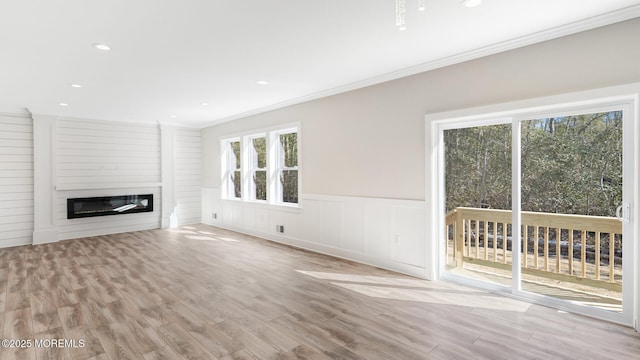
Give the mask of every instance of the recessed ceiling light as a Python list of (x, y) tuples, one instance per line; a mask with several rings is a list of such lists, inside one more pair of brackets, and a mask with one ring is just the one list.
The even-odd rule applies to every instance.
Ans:
[(82, 85), (78, 84), (71, 84), (71, 87), (76, 88), (82, 88)]
[(106, 44), (94, 43), (93, 46), (98, 49), (104, 51), (108, 51), (112, 49), (107, 45)]
[(174, 115), (169, 116), (172, 118), (176, 118), (178, 116)]
[(469, 7), (475, 7), (481, 4), (482, 0), (463, 0), (462, 3), (464, 6)]
[(205, 102), (204, 102), (200, 105), (204, 106), (208, 106), (209, 104)]
[(257, 83), (255, 84), (262, 85), (267, 85), (268, 83), (268, 81), (260, 80), (255, 82)]
[(63, 102), (61, 102), (60, 101), (59, 106), (66, 107), (68, 106), (68, 104)]

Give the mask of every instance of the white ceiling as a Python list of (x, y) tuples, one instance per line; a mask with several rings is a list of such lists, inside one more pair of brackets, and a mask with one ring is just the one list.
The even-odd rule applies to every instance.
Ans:
[[(460, 5), (460, 0), (426, 0), (426, 11), (418, 12), (418, 0), (407, 0), (407, 30), (399, 32), (395, 25), (395, 0), (21, 0), (1, 2), (0, 7), (0, 109), (26, 108), (33, 113), (108, 120), (144, 122), (172, 122), (199, 127), (322, 96), (356, 88), (550, 38), (640, 16), (640, 0), (484, 0), (481, 6), (471, 9)], [(104, 53), (91, 46), (95, 43), (107, 43), (113, 50)], [(257, 80), (267, 80), (269, 85), (257, 85)], [(75, 83), (83, 85), (80, 89), (70, 87)]]

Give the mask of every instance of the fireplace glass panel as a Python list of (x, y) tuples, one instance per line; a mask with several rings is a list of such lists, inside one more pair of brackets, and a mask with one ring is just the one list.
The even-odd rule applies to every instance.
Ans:
[(73, 198), (67, 199), (67, 219), (99, 216), (114, 215), (143, 212), (153, 212), (153, 194), (145, 194), (143, 195), (128, 195), (81, 198)]

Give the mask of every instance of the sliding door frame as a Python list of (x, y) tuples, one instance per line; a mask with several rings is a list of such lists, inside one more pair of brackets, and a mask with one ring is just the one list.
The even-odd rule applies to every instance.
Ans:
[[(426, 189), (427, 199), (433, 199), (427, 206), (427, 247), (429, 251), (428, 278), (449, 280), (480, 287), (514, 297), (564, 310), (575, 312), (634, 327), (638, 330), (638, 322), (640, 290), (638, 286), (640, 255), (638, 216), (638, 193), (640, 174), (639, 157), (640, 128), (637, 124), (640, 89), (640, 83), (628, 85), (560, 95), (436, 114), (430, 114), (425, 117), (426, 143)], [(624, 200), (630, 204), (630, 223), (623, 223), (623, 239), (632, 239), (625, 242), (623, 257), (624, 274), (623, 291), (623, 314), (585, 307), (578, 307), (566, 301), (521, 291), (521, 256), (512, 256), (512, 283), (510, 287), (484, 283), (444, 272), (444, 249), (439, 239), (444, 239), (444, 165), (443, 130), (500, 124), (512, 124), (512, 237), (520, 239), (521, 225), (520, 217), (521, 209), (520, 126), (522, 121), (551, 116), (587, 112), (591, 110), (600, 111), (614, 108), (624, 110), (623, 147), (625, 154), (623, 161), (623, 187)], [(512, 248), (513, 254), (520, 254), (521, 246), (520, 241), (513, 241)]]

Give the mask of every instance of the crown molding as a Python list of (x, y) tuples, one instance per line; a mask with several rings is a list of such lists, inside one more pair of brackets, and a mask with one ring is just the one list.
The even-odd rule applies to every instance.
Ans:
[(19, 117), (30, 117), (33, 115), (32, 114), (27, 108), (15, 107), (1, 106), (0, 104), (0, 115), (4, 116)]
[(640, 4), (596, 16), (513, 39), (428, 62), (352, 83), (267, 106), (219, 119), (202, 125), (202, 128), (218, 125), (223, 123), (241, 119), (274, 110), (330, 96), (339, 94), (421, 73), (472, 60), (566, 36), (640, 17)]

